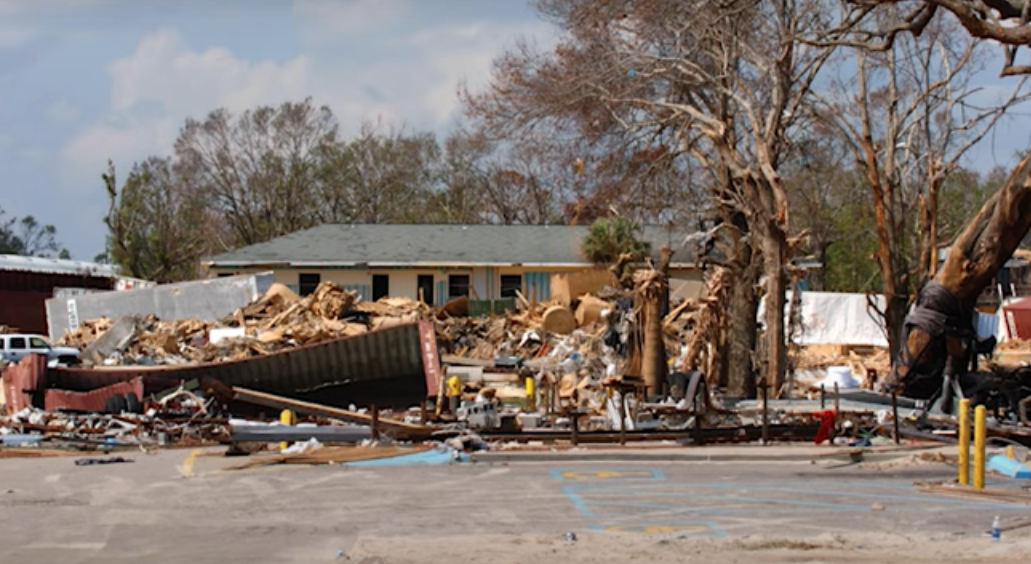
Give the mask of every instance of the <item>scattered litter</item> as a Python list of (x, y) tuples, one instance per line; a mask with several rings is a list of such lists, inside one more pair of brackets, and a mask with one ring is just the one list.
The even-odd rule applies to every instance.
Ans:
[(76, 466), (104, 465), (120, 463), (131, 463), (135, 461), (121, 457), (110, 457), (108, 458), (88, 458), (78, 459), (74, 461)]

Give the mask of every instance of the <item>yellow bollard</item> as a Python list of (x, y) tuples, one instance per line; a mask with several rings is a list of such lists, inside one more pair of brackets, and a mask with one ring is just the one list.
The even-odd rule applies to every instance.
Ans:
[[(281, 412), (280, 421), (281, 423), (292, 426), (296, 424), (296, 417), (294, 413), (290, 410), (284, 410)], [(289, 447), (289, 443), (284, 441), (280, 443), (280, 450), (284, 450)]]
[(986, 436), (986, 409), (984, 405), (980, 405), (975, 408), (974, 435), (974, 466), (973, 487), (976, 489), (984, 489), (985, 475), (986, 452), (985, 448)]
[(1010, 445), (1006, 447), (1006, 456), (1011, 459), (1016, 460), (1015, 455), (1014, 446)]
[(525, 379), (525, 387), (527, 403), (527, 409), (530, 411), (536, 410), (535, 381), (534, 376), (527, 376)]
[(959, 403), (958, 426), (958, 483), (962, 485), (970, 485), (970, 399), (962, 399)]

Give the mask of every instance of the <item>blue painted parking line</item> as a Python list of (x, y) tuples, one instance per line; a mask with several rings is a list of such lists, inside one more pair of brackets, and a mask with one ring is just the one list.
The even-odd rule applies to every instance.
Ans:
[[(793, 487), (770, 481), (681, 483), (669, 482), (661, 472), (653, 469), (592, 469), (567, 471), (550, 470), (551, 477), (563, 483), (560, 489), (580, 515), (597, 522), (590, 524), (591, 529), (605, 532), (651, 534), (673, 533), (690, 536), (725, 536), (725, 532), (717, 522), (708, 519), (719, 516), (748, 516), (766, 512), (774, 514), (869, 513), (871, 500), (884, 502), (888, 513), (924, 512), (946, 507), (970, 510), (992, 510), (1001, 512), (1026, 511), (1026, 505), (953, 499), (913, 493), (913, 485), (865, 481), (850, 481), (833, 484), (822, 483), (808, 487)], [(877, 491), (857, 491), (849, 487), (881, 490)], [(662, 515), (662, 521), (644, 520)]]

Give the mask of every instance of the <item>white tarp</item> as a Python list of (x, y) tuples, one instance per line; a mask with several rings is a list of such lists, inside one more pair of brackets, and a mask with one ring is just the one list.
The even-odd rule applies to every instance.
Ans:
[[(846, 345), (873, 346), (887, 348), (888, 344), (881, 324), (874, 311), (868, 309), (867, 297), (863, 294), (820, 292), (802, 292), (802, 333), (794, 341), (800, 345)], [(759, 309), (759, 319), (762, 324), (765, 307), (765, 299)], [(789, 291), (787, 298), (788, 305), (785, 309), (785, 319), (789, 315), (791, 296)], [(883, 307), (884, 301), (880, 295), (874, 297), (879, 308)]]
[[(860, 294), (821, 292), (802, 292), (802, 334), (794, 340), (798, 345), (846, 345), (873, 346), (887, 348), (888, 344), (882, 324), (875, 311), (869, 309), (866, 295)], [(974, 324), (981, 339), (999, 334), (995, 328), (1000, 325), (1000, 321), (996, 315), (975, 313)], [(884, 303), (883, 296), (878, 295), (873, 297), (878, 308), (883, 308)], [(789, 291), (785, 311), (786, 322), (790, 311), (791, 294)], [(765, 299), (759, 307), (759, 322), (763, 323)]]

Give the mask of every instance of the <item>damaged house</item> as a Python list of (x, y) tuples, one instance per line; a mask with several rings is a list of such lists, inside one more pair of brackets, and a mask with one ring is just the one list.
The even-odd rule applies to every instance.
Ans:
[[(312, 293), (322, 281), (330, 281), (356, 293), (364, 300), (374, 301), (386, 296), (409, 298), (436, 306), (463, 295), (475, 300), (494, 300), (514, 298), (519, 291), (528, 299), (547, 300), (553, 296), (551, 275), (583, 272), (594, 268), (580, 253), (581, 243), (588, 231), (588, 226), (522, 225), (338, 225), (320, 226), (213, 257), (204, 264), (214, 277), (269, 271), (275, 272), (275, 280), (303, 296)], [(642, 239), (650, 244), (654, 256), (663, 244), (680, 250), (687, 233), (661, 226), (647, 226), (642, 229)], [(670, 270), (671, 278), (692, 281), (702, 280), (693, 252), (682, 250), (674, 255)]]

